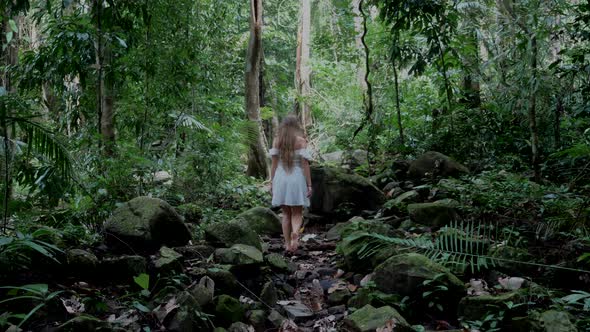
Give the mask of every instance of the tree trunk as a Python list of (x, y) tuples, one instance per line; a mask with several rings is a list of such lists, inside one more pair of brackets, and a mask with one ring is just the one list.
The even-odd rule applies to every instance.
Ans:
[(555, 149), (559, 149), (561, 144), (560, 131), (560, 125), (561, 115), (565, 113), (564, 112), (563, 98), (559, 93), (556, 97), (556, 107), (555, 111), (554, 128), (554, 137)]
[(309, 104), (309, 97), (311, 93), (311, 71), (309, 62), (310, 58), (311, 28), (311, 0), (301, 0), (301, 15), (298, 36), (296, 67), (296, 80), (298, 95), (303, 98), (303, 103), (297, 103), (296, 110), (300, 117), (305, 132), (307, 132), (307, 128), (312, 125), (311, 108)]
[(100, 143), (103, 148), (104, 153), (108, 156), (114, 155), (115, 140), (114, 119), (114, 111), (113, 84), (112, 73), (106, 73), (105, 69), (110, 65), (112, 56), (108, 44), (103, 37), (103, 23), (102, 25), (103, 0), (94, 0), (94, 6), (96, 19), (97, 37), (95, 52), (97, 72), (97, 128), (101, 138)]
[(259, 80), (262, 50), (262, 15), (263, 11), (262, 4), (262, 0), (250, 0), (251, 11), (250, 20), (250, 38), (248, 46), (246, 60), (245, 89), (246, 109), (248, 120), (256, 126), (257, 130), (257, 136), (255, 141), (248, 142), (249, 148), (247, 171), (247, 175), (265, 179), (269, 173), (268, 165), (266, 157), (266, 148), (260, 115), (260, 91)]
[(464, 96), (462, 102), (467, 106), (471, 108), (478, 108), (481, 104), (481, 99), (480, 84), (477, 78), (480, 76), (479, 69), (480, 64), (479, 47), (479, 42), (476, 31), (472, 31), (466, 38), (473, 49), (472, 54), (467, 55), (463, 67), (464, 72), (463, 81), (463, 86)]
[[(2, 232), (5, 233), (10, 215), (9, 206), (13, 191), (12, 174), (13, 145), (10, 141), (13, 134), (12, 130), (6, 120), (11, 114), (9, 109), (3, 106), (1, 110), (0, 119), (0, 126), (2, 130), (3, 146), (3, 162), (0, 167), (3, 171), (2, 178), (4, 184), (3, 188), (3, 217), (3, 221)], [(9, 23), (12, 13), (8, 7), (4, 15), (4, 20), (1, 22), (0, 31), (4, 37), (0, 37), (1, 45), (7, 45), (0, 59), (4, 59), (3, 64), (4, 70), (1, 77), (2, 81), (0, 86), (4, 87), (4, 93), (10, 94), (16, 92), (16, 87), (13, 83), (13, 78), (9, 67), (14, 66), (18, 63), (18, 54), (19, 32), (13, 31)], [(12, 39), (9, 44), (7, 35), (12, 33)]]
[[(540, 163), (539, 150), (539, 141), (536, 114), (536, 90), (531, 86), (529, 112), (528, 111), (530, 130), (531, 138), (532, 160), (532, 164), (535, 182), (539, 182), (541, 179)], [(533, 35), (531, 41), (531, 69), (533, 77), (532, 82), (536, 82), (537, 72), (537, 62), (538, 52), (537, 39), (536, 35)]]

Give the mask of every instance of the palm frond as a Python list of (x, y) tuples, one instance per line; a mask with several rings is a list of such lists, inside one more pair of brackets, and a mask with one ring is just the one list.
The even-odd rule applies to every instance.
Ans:
[(200, 121), (198, 120), (192, 115), (184, 113), (178, 114), (172, 113), (168, 115), (175, 119), (175, 127), (184, 127), (204, 131), (208, 133), (212, 133), (212, 131)]
[(257, 144), (260, 135), (259, 126), (257, 122), (251, 121), (242, 121), (238, 126), (238, 131), (241, 137), (241, 140), (244, 145), (252, 145)]
[(57, 170), (60, 176), (65, 179), (70, 179), (73, 175), (72, 159), (66, 148), (54, 133), (40, 124), (35, 122), (31, 118), (17, 117), (7, 117), (7, 123), (15, 124), (26, 134), (27, 140), (27, 148), (29, 153), (34, 152), (52, 162)]

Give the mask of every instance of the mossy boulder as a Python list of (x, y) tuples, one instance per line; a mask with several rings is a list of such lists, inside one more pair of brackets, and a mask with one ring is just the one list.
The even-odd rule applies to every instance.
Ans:
[[(458, 316), (463, 318), (465, 320), (479, 320), (489, 314), (496, 313), (507, 310), (506, 303), (511, 302), (515, 304), (526, 302), (526, 298), (521, 291), (515, 291), (497, 295), (466, 296), (459, 302), (458, 311)], [(513, 312), (510, 314), (514, 314), (517, 312)]]
[(457, 177), (461, 175), (466, 174), (469, 172), (468, 168), (445, 155), (438, 152), (430, 151), (425, 153), (412, 162), (410, 164), (408, 172), (411, 177), (418, 179), (431, 176), (453, 177)]
[(456, 203), (450, 200), (442, 200), (431, 203), (421, 203), (409, 204), (407, 207), (408, 213), (412, 221), (422, 225), (434, 228), (439, 228), (450, 224), (459, 217), (455, 209)]
[(246, 225), (242, 220), (237, 219), (227, 222), (218, 222), (207, 225), (205, 229), (205, 239), (214, 245), (223, 246), (228, 248), (235, 244), (242, 244), (249, 245), (259, 250), (262, 250), (261, 242), (257, 233)]
[(243, 320), (245, 315), (245, 311), (240, 302), (236, 299), (228, 295), (223, 294), (216, 298), (215, 305), (215, 309), (216, 317), (220, 322), (224, 322), (224, 325), (229, 323), (238, 322)]
[(114, 211), (112, 216), (106, 222), (104, 227), (108, 242), (114, 248), (123, 251), (153, 251), (158, 249), (161, 245), (174, 246), (181, 246), (187, 244), (191, 238), (191, 233), (184, 222), (182, 217), (166, 202), (160, 199), (147, 197), (137, 197), (125, 203)]
[(109, 257), (102, 260), (100, 264), (100, 269), (103, 275), (113, 279), (122, 280), (131, 278), (147, 271), (147, 262), (144, 257), (136, 255), (122, 255), (124, 256)]
[(345, 318), (345, 323), (352, 331), (359, 332), (366, 332), (375, 331), (376, 329), (385, 327), (388, 322), (392, 321), (395, 325), (395, 331), (406, 332), (410, 332), (414, 330), (412, 328), (408, 323), (403, 316), (400, 315), (394, 308), (387, 306), (376, 308), (370, 305), (366, 305)]
[(422, 286), (424, 281), (429, 280), (436, 280), (438, 284), (446, 286), (448, 290), (450, 300), (455, 297), (457, 302), (464, 293), (464, 284), (446, 268), (441, 265), (418, 253), (405, 253), (390, 257), (375, 269), (373, 279), (377, 287), (377, 289), (385, 293), (392, 293), (412, 297), (421, 298), (424, 290)]
[(311, 174), (314, 194), (311, 198), (310, 212), (315, 214), (326, 215), (332, 215), (338, 213), (344, 216), (358, 215), (362, 210), (377, 210), (385, 201), (385, 195), (367, 179), (359, 175), (346, 173), (341, 169), (335, 167), (325, 166), (315, 166), (311, 168)]
[(574, 323), (572, 321), (572, 317), (568, 312), (553, 310), (549, 310), (542, 313), (534, 312), (528, 316), (513, 318), (512, 321), (511, 331), (518, 332), (577, 332), (578, 330)]
[(254, 230), (257, 234), (266, 235), (280, 235), (282, 232), (282, 228), (280, 218), (271, 210), (267, 208), (261, 207), (255, 207), (240, 214), (235, 218), (244, 220), (248, 228)]
[(220, 248), (215, 251), (215, 258), (218, 263), (224, 264), (228, 264), (241, 266), (246, 265), (261, 264), (263, 261), (263, 256), (260, 250), (254, 247), (248, 245), (240, 244), (235, 244), (230, 248)]

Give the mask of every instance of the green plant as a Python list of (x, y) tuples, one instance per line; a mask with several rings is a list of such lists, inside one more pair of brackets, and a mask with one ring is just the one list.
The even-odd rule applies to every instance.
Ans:
[(422, 285), (425, 290), (422, 294), (422, 298), (428, 302), (428, 307), (431, 308), (435, 307), (441, 312), (445, 311), (443, 305), (444, 299), (448, 291), (448, 287), (440, 283), (440, 278), (446, 275), (441, 273), (436, 275), (433, 279), (425, 280), (423, 281)]
[(14, 301), (26, 301), (31, 302), (36, 306), (25, 314), (9, 314), (7, 320), (8, 322), (9, 318), (14, 318), (21, 319), (17, 326), (19, 328), (38, 311), (64, 291), (59, 291), (49, 292), (49, 288), (47, 284), (32, 284), (18, 287), (12, 286), (6, 286), (0, 287), (0, 289), (8, 289), (8, 295), (12, 297), (0, 301), (0, 304), (7, 303)]
[(18, 267), (24, 268), (28, 267), (31, 261), (31, 252), (35, 252), (59, 264), (56, 254), (64, 252), (54, 245), (40, 239), (49, 236), (60, 236), (56, 231), (44, 228), (41, 228), (29, 234), (24, 234), (20, 232), (16, 232), (14, 236), (0, 236), (0, 265), (7, 268)]

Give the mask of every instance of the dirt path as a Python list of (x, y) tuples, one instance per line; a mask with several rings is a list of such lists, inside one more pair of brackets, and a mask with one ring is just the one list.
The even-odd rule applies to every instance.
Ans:
[[(276, 275), (273, 279), (276, 288), (287, 294), (288, 298), (279, 300), (278, 304), (283, 308), (290, 320), (283, 323), (283, 331), (337, 331), (336, 327), (344, 317), (347, 309), (345, 305), (347, 300), (358, 287), (349, 281), (356, 280), (360, 282), (361, 276), (344, 272), (337, 267), (336, 240), (326, 240), (326, 227), (313, 227), (305, 230), (301, 238), (301, 247), (293, 256), (285, 255), (290, 267), (290, 274)], [(271, 238), (266, 240), (269, 245), (269, 252), (284, 254), (282, 238)]]

